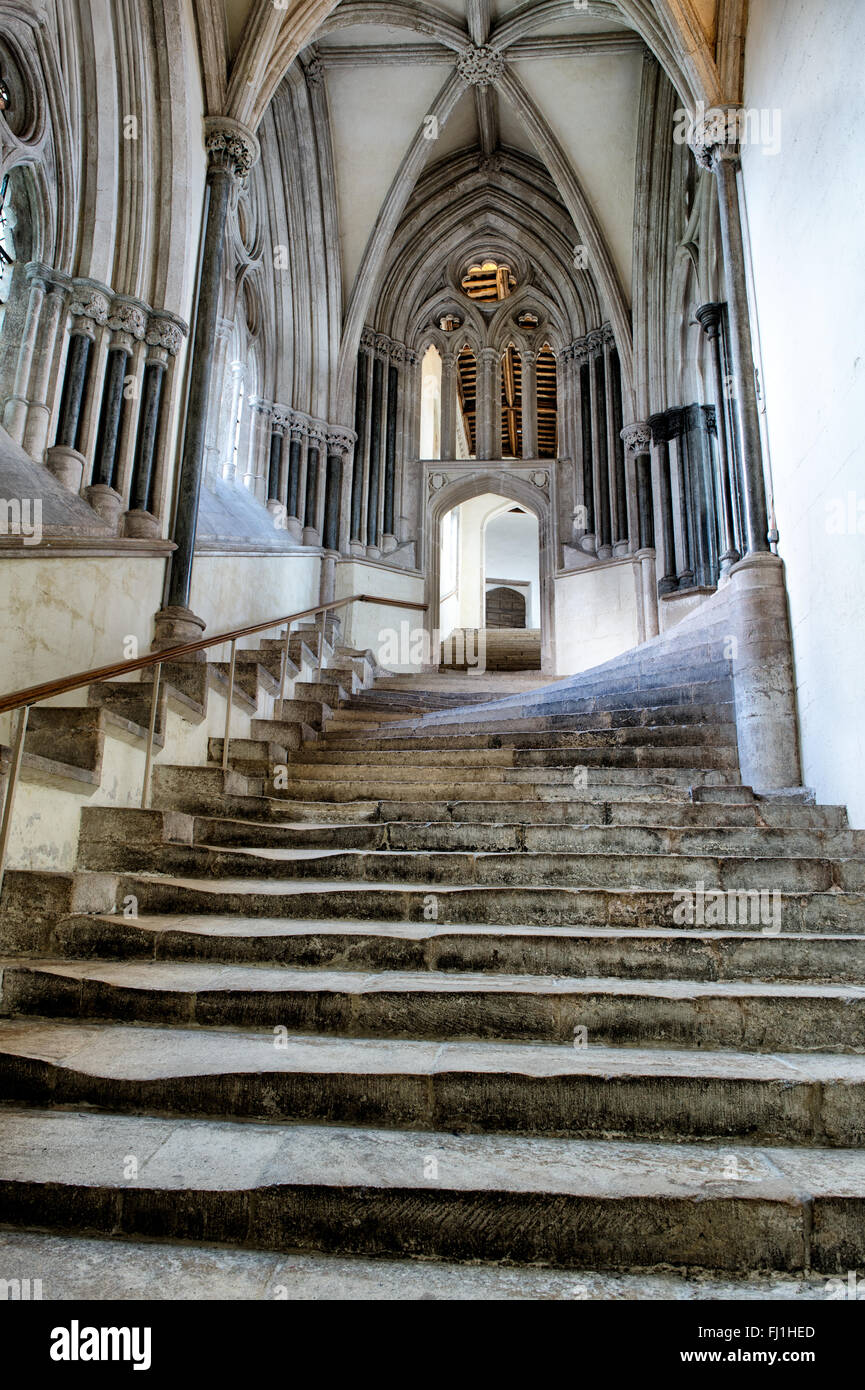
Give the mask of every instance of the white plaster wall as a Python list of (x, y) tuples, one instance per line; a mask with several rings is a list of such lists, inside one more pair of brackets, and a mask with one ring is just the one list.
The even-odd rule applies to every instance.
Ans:
[[(0, 560), (0, 605), (4, 614), (0, 632), (0, 690), (11, 691), (127, 658), (131, 653), (124, 650), (124, 640), (131, 635), (137, 638), (140, 654), (148, 651), (152, 637), (152, 620), (161, 603), (165, 560), (157, 557), (101, 557), (87, 558), (31, 556)], [(86, 692), (64, 697), (63, 704), (86, 703)]]
[(752, 250), (780, 547), (787, 569), (800, 712), (804, 777), (821, 801), (848, 805), (853, 824), (865, 827), (865, 720), (865, 454), (862, 435), (865, 416), (863, 210), (865, 204), (865, 4), (860, 0), (763, 0), (751, 7), (747, 36), (745, 105), (782, 111), (781, 153), (771, 158), (755, 147), (743, 151), (743, 178)]
[[(280, 555), (196, 555), (193, 568), (191, 608), (208, 623), (205, 635), (248, 625), (315, 606), (319, 600), (320, 555), (299, 552)], [(251, 637), (241, 645), (257, 646), (264, 637), (278, 635), (275, 628), (273, 632)]]
[[(413, 646), (420, 647), (420, 634), (426, 628), (426, 615), (423, 611), (369, 603), (352, 605), (341, 613), (344, 643), (359, 649), (369, 649), (376, 653), (384, 652), (388, 657), (384, 664), (393, 670), (419, 669), (421, 663), (410, 661), (408, 649)], [(406, 573), (361, 561), (346, 561), (336, 565), (335, 598), (361, 593), (422, 604), (424, 600), (424, 579), (418, 574)], [(395, 661), (389, 655), (396, 641), (401, 660)]]
[(558, 675), (575, 674), (602, 663), (636, 646), (640, 641), (638, 611), (640, 588), (639, 565), (629, 560), (623, 562), (556, 576), (555, 586), (556, 662)]

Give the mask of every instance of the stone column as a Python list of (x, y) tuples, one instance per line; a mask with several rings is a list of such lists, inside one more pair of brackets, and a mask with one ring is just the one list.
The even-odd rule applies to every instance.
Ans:
[(23, 440), (23, 446), (30, 457), (39, 462), (43, 461), (48, 435), (51, 413), (49, 395), (58, 334), (66, 304), (66, 285), (45, 267), (38, 267), (46, 282), (47, 294), (41, 309), (39, 334), (34, 356), (28, 393), (29, 405)]
[(638, 546), (635, 557), (640, 561), (643, 626), (646, 641), (659, 633), (658, 596), (656, 577), (655, 529), (650, 449), (652, 436), (648, 423), (638, 422), (625, 427), (621, 432), (621, 438), (629, 458), (634, 460), (637, 494)]
[[(395, 511), (395, 490), (397, 430), (397, 419), (400, 375), (396, 361), (392, 360), (388, 365), (385, 433), (383, 505), (382, 526), (382, 552), (387, 553), (395, 549), (397, 542), (394, 523)], [(398, 358), (399, 350), (395, 345), (391, 352), (391, 357)]]
[(25, 426), (29, 404), (28, 391), (37, 344), (41, 315), (47, 288), (46, 280), (41, 265), (29, 264), (26, 271), (30, 287), (30, 292), (16, 368), (13, 393), (6, 402), (3, 421), (5, 429), (17, 443), (23, 444)]
[(340, 551), (340, 508), (344, 460), (352, 448), (353, 440), (351, 432), (340, 430), (334, 430), (327, 433), (327, 452), (323, 541), (324, 548), (338, 555)]
[(272, 408), (261, 410), (261, 419), (267, 452), (266, 506), (273, 519), (275, 528), (284, 529), (287, 512), (287, 505), (285, 499), (287, 492), (287, 471), (284, 446), (286, 426), (285, 416), (281, 417)]
[(657, 459), (663, 554), (663, 575), (658, 585), (658, 591), (661, 595), (673, 592), (678, 588), (669, 447), (669, 423), (666, 413), (660, 413), (650, 417), (648, 422)]
[(130, 508), (124, 519), (124, 534), (128, 536), (157, 535), (159, 530), (152, 493), (153, 467), (159, 428), (163, 394), (169, 355), (162, 348), (151, 346), (145, 363), (138, 431), (135, 448), (132, 483), (130, 494)]
[(232, 190), (246, 178), (259, 153), (256, 137), (236, 122), (223, 117), (206, 120), (206, 144), (208, 159), (204, 239), (200, 263), (195, 331), (190, 368), (188, 400), (172, 535), (177, 547), (171, 559), (166, 607), (157, 614), (154, 650), (193, 639), (203, 631), (204, 623), (189, 610), (189, 603), (207, 422), (223, 264), (226, 223)]
[(728, 439), (721, 336), (723, 306), (719, 303), (708, 303), (696, 310), (696, 317), (704, 331), (710, 344), (714, 390), (716, 402), (716, 426), (718, 442), (718, 470), (723, 552), (720, 559), (722, 580), (727, 578), (730, 569), (740, 558), (736, 545), (732, 487), (733, 473), (732, 459)]
[(615, 508), (614, 551), (616, 555), (626, 555), (629, 549), (629, 538), (625, 450), (622, 432), (624, 426), (620, 361), (611, 329), (605, 335), (605, 355), (611, 436), (611, 470)]
[(400, 515), (398, 523), (398, 539), (402, 544), (418, 533), (417, 499), (419, 464), (420, 369), (420, 354), (407, 348), (403, 390), (405, 413), (402, 440), (400, 479)]
[(300, 488), (303, 442), (304, 434), (301, 419), (293, 413), (290, 422), (290, 432), (287, 493), (286, 504), (287, 511), (286, 526), (289, 535), (296, 541), (302, 541), (302, 532)]
[(496, 348), (485, 347), (480, 350), (478, 366), (476, 410), (476, 454), (479, 461), (493, 459), (501, 450), (494, 450), (499, 390), (498, 381), (499, 354)]
[(132, 359), (134, 344), (144, 339), (147, 326), (147, 308), (137, 302), (115, 299), (107, 322), (110, 334), (91, 484), (84, 490), (87, 501), (106, 523), (116, 529), (124, 509), (119, 453), (122, 419), (126, 405), (125, 385)]
[(453, 461), (456, 456), (457, 371), (457, 354), (448, 351), (442, 357), (441, 404), (440, 460)]
[(538, 443), (537, 385), (536, 375), (537, 352), (532, 349), (520, 350), (521, 372), (522, 455), (524, 459), (537, 459)]
[(595, 464), (597, 556), (601, 559), (609, 559), (613, 554), (612, 539), (609, 463), (610, 435), (607, 402), (605, 347), (604, 335), (601, 330), (588, 334), (587, 343), (590, 355), (593, 443), (593, 452)]
[(383, 418), (385, 371), (385, 339), (377, 339), (375, 356), (373, 360), (372, 379), (369, 464), (367, 489), (366, 552), (370, 558), (381, 558), (379, 513), (380, 501), (380, 481), (383, 440)]
[(721, 113), (708, 116), (697, 130), (692, 146), (699, 165), (715, 173), (718, 193), (729, 323), (730, 354), (735, 390), (735, 412), (740, 441), (744, 489), (745, 523), (748, 553), (770, 553), (768, 516), (747, 289), (746, 265), (739, 200), (737, 175), (740, 164), (738, 140), (735, 127), (736, 113)]
[(578, 374), (581, 447), (582, 502), (585, 520), (579, 545), (588, 553), (595, 552), (597, 546), (594, 477), (594, 451), (591, 370), (588, 349), (584, 339), (574, 344), (574, 361)]
[(304, 511), (304, 521), (302, 537), (302, 544), (316, 546), (321, 545), (321, 534), (318, 528), (318, 511), (319, 475), (322, 447), (325, 442), (324, 430), (311, 424), (308, 433), (308, 441), (305, 484)]
[(355, 398), (355, 442), (352, 469), (349, 549), (352, 554), (358, 557), (366, 553), (363, 539), (363, 496), (367, 451), (369, 353), (362, 348), (358, 353)]
[(75, 492), (79, 491), (87, 461), (85, 450), (89, 408), (97, 347), (96, 336), (107, 321), (110, 302), (109, 294), (101, 287), (90, 281), (76, 281), (72, 283), (69, 310), (71, 319), (62, 393), (55, 442), (46, 455), (46, 465), (64, 486)]

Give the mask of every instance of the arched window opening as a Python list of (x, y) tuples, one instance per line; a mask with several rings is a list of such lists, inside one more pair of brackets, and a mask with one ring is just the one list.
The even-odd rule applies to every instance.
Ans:
[(557, 417), (557, 386), (556, 359), (548, 343), (538, 352), (537, 365), (537, 435), (538, 457), (543, 458), (553, 458), (557, 456), (558, 440)]
[(438, 460), (441, 456), (441, 409), (442, 363), (441, 356), (435, 345), (429, 345), (422, 359), (421, 372), (421, 409), (420, 458)]
[(0, 334), (2, 330), (6, 311), (12, 288), (13, 273), (16, 260), (15, 231), (17, 223), (17, 216), (10, 193), (10, 179), (7, 174), (0, 187)]
[(458, 375), (457, 458), (474, 458), (476, 454), (477, 378), (477, 365), (475, 355), (468, 346), (464, 345), (458, 356)]
[(462, 288), (470, 299), (483, 303), (494, 303), (510, 297), (517, 287), (517, 280), (510, 266), (506, 264), (501, 264), (488, 258), (469, 265), (461, 279)]
[(506, 348), (502, 361), (501, 404), (501, 445), (503, 458), (522, 458), (522, 439), (523, 429), (522, 406), (522, 367), (520, 357), (513, 343)]

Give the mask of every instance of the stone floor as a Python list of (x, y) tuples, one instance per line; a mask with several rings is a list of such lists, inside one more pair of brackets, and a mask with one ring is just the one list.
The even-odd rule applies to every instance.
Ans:
[(41, 1279), (44, 1300), (289, 1300), (392, 1301), (433, 1300), (458, 1301), (655, 1301), (831, 1301), (847, 1290), (837, 1280), (819, 1276), (764, 1274), (739, 1279), (702, 1273), (564, 1271), (541, 1268), (339, 1257), (305, 1253), (287, 1255), (217, 1246), (65, 1237), (0, 1229), (0, 1278)]

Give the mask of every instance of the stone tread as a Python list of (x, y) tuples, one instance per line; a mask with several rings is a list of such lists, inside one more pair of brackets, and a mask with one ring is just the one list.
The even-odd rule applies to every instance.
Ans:
[(865, 1001), (865, 986), (747, 981), (703, 982), (676, 980), (631, 981), (619, 978), (556, 977), (480, 972), (326, 970), (191, 962), (48, 961), (40, 958), (6, 963), (4, 974), (29, 973), (104, 984), (120, 989), (193, 995), (214, 992), (250, 994), (315, 993), (424, 995), (429, 994), (505, 994), (559, 997), (600, 995), (649, 1000), (767, 999), (774, 1000), (833, 1000), (851, 1004)]
[[(422, 1190), (424, 1155), (435, 1155), (442, 1177), (435, 1187), (462, 1192), (563, 1194), (614, 1200), (630, 1197), (767, 1200), (801, 1209), (817, 1198), (865, 1199), (865, 1152), (859, 1150), (799, 1149), (601, 1141), (371, 1129), (346, 1126), (255, 1124), (28, 1109), (11, 1106), (3, 1108), (0, 1132), (0, 1187), (21, 1183), (112, 1190), (229, 1191), (274, 1186), (325, 1187), (336, 1190)], [(139, 1157), (138, 1177), (123, 1179), (128, 1154)], [(739, 1175), (734, 1181), (724, 1176), (734, 1158)]]

